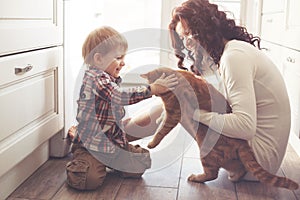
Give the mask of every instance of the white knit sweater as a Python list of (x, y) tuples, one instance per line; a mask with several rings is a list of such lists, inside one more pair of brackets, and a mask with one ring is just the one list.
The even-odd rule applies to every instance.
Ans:
[[(220, 61), (219, 73), (224, 87), (224, 94), (232, 107), (232, 113), (228, 114), (221, 114), (199, 110), (195, 112), (193, 118), (207, 125), (212, 129), (222, 133), (227, 136), (237, 138), (248, 140), (251, 147), (252, 147), (258, 161), (263, 167), (272, 173), (276, 173), (280, 166), (286, 150), (290, 129), (290, 108), (288, 96), (282, 76), (277, 68), (264, 53), (248, 43), (231, 39), (226, 45)], [(249, 173), (245, 179), (252, 179)]]

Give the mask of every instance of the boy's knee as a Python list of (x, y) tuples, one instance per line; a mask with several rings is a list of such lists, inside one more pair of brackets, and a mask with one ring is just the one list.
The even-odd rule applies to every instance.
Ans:
[(141, 178), (144, 173), (132, 173), (126, 172), (118, 171), (119, 176), (123, 178), (131, 178), (136, 179)]
[(74, 159), (68, 163), (67, 164), (66, 169), (67, 177), (67, 181), (68, 185), (76, 189), (81, 190), (92, 190), (97, 188), (102, 185), (104, 180), (106, 176), (106, 166), (104, 165), (92, 156), (89, 152), (84, 149), (79, 149), (74, 152)]
[(104, 166), (100, 168), (99, 167), (95, 167), (89, 170), (89, 172), (87, 174), (86, 189), (89, 190), (95, 189), (101, 186), (103, 183), (106, 176), (106, 167)]
[(143, 148), (138, 145), (130, 145), (129, 143), (128, 149), (129, 155), (127, 159), (128, 159), (129, 166), (128, 167), (128, 171), (123, 172), (123, 177), (127, 177), (136, 178), (141, 177), (144, 173), (145, 171), (151, 167), (151, 161), (150, 152), (146, 149)]

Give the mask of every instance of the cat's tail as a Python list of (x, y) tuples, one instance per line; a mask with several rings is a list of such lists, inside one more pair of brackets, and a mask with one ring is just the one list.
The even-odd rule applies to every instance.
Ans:
[(247, 171), (251, 172), (257, 179), (263, 183), (271, 185), (277, 187), (281, 187), (286, 188), (292, 190), (297, 190), (299, 186), (298, 183), (295, 182), (285, 177), (280, 177), (272, 174), (267, 171), (258, 163), (252, 150), (250, 146), (248, 144), (246, 148), (246, 146), (242, 147), (238, 150), (239, 157)]

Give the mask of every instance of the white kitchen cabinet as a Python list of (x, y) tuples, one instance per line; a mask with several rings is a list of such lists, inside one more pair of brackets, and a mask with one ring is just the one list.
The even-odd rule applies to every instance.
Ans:
[(280, 13), (263, 14), (261, 20), (262, 18), (261, 34), (261, 38), (267, 41), (274, 42), (278, 44), (282, 44), (282, 43), (285, 38), (283, 38), (284, 28), (284, 13), (278, 12)]
[[(56, 133), (63, 128), (63, 57), (63, 47), (56, 47), (46, 49), (6, 56), (0, 58), (0, 108), (1, 106), (0, 119), (1, 123), (0, 130), (0, 158), (1, 162), (0, 173), (0, 186), (1, 190), (0, 199), (4, 199), (4, 194), (12, 190), (31, 174), (23, 174), (22, 172), (28, 173), (29, 169), (36, 168), (43, 163), (38, 161), (24, 167), (24, 171), (20, 168), (13, 172), (12, 171), (17, 165), (25, 160), (35, 152), (35, 156), (40, 156), (41, 153), (44, 161), (49, 157), (44, 151), (36, 152), (36, 149), (45, 149), (47, 145), (47, 141)], [(19, 174), (15, 177), (7, 178), (7, 174)], [(11, 183), (18, 178), (18, 183), (13, 184)], [(13, 185), (8, 189), (7, 185)], [(19, 180), (22, 176), (23, 180)]]
[(283, 36), (285, 24), (285, 14), (284, 10), (285, 6), (285, 0), (279, 0), (275, 3), (274, 4), (274, 0), (262, 0), (261, 23), (261, 38), (265, 40), (265, 41), (274, 42), (277, 44), (282, 44), (283, 40)]
[(277, 66), (280, 71), (281, 72), (285, 82), (289, 98), (291, 110), (291, 120), (290, 139), (290, 143), (294, 148), (296, 152), (300, 155), (300, 139), (299, 141), (300, 135), (300, 99), (300, 51), (289, 48), (273, 43), (262, 41), (261, 46), (263, 50), (272, 60)]
[(63, 72), (63, 0), (0, 0), (0, 7), (0, 111), (0, 159), (1, 163), (0, 170), (0, 199), (4, 199), (49, 158), (49, 148), (51, 148), (49, 139), (64, 127)]
[(300, 139), (299, 141), (300, 135), (300, 99), (300, 51), (299, 51), (279, 45), (270, 42), (262, 41), (261, 46), (263, 50), (271, 59), (276, 65), (280, 71), (284, 79), (286, 86), (289, 98), (291, 110), (291, 118), (290, 139), (290, 143), (298, 154), (300, 156)]
[(285, 22), (283, 38), (284, 38), (283, 43), (282, 43), (284, 46), (299, 50), (300, 50), (300, 11), (299, 13), (300, 7), (300, 1), (298, 0), (286, 0), (285, 11), (285, 16), (284, 18)]
[(276, 1), (276, 3), (272, 0), (263, 0), (262, 9), (261, 34), (261, 39), (278, 44), (293, 49), (300, 50), (300, 19), (299, 21), (300, 15), (300, 0), (280, 0)]
[(62, 44), (63, 38), (63, 1), (61, 0), (0, 0), (0, 56), (19, 52), (48, 47)]
[(264, 41), (261, 41), (261, 47), (262, 49), (268, 56), (273, 62), (282, 74), (282, 47), (277, 45), (276, 44)]
[(300, 20), (299, 22), (300, 14), (300, 0), (281, 0), (277, 1), (269, 0), (262, 0), (262, 10), (261, 14), (262, 18), (261, 25), (261, 31), (262, 47), (265, 48), (265, 52), (273, 61), (277, 65), (283, 76), (287, 88), (291, 109), (291, 120), (290, 143), (298, 154), (300, 155), (300, 107), (300, 34)]
[(300, 127), (300, 52), (286, 48), (282, 48), (282, 72), (286, 85), (290, 101), (291, 111), (291, 133), (296, 135), (299, 139)]

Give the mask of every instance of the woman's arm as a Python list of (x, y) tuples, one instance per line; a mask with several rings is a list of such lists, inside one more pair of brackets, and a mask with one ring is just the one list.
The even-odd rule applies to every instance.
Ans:
[(256, 132), (256, 101), (254, 87), (254, 83), (255, 67), (244, 53), (237, 51), (233, 51), (223, 59), (220, 66), (221, 72), (221, 76), (224, 82), (225, 89), (229, 103), (232, 107), (232, 113), (226, 114), (220, 114), (213, 112), (209, 112), (202, 110), (197, 110), (194, 112), (193, 119), (202, 123), (208, 126), (212, 129), (229, 137), (238, 138), (248, 140), (254, 136)]

